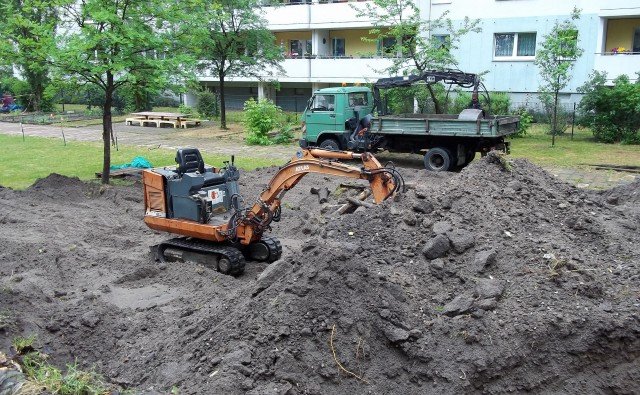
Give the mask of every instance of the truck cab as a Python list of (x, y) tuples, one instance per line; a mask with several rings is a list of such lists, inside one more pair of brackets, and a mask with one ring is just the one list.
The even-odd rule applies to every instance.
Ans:
[(370, 88), (354, 86), (356, 87), (339, 87), (325, 88), (317, 90), (310, 99), (302, 116), (303, 126), (303, 132), (300, 145), (304, 147), (309, 146), (316, 146), (327, 149), (340, 150), (347, 149), (348, 137), (355, 129), (359, 120), (372, 112), (374, 104), (373, 96)]

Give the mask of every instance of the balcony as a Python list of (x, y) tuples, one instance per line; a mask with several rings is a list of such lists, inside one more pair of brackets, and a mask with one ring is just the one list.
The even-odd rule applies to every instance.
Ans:
[[(635, 77), (635, 73), (640, 70), (640, 19), (637, 15), (626, 15), (622, 17), (603, 18), (601, 21), (601, 44), (599, 44), (600, 52), (595, 54), (594, 69), (600, 71), (605, 71), (611, 80), (622, 74), (626, 74), (633, 78)], [(640, 10), (635, 9), (636, 14)]]
[(320, 29), (332, 29), (366, 27), (373, 27), (373, 22), (369, 19), (357, 17), (358, 11), (353, 7), (365, 8), (354, 1), (350, 2), (297, 3), (288, 3), (278, 6), (264, 8), (264, 16), (268, 23), (269, 29), (278, 31), (289, 30)]
[[(285, 59), (281, 64), (285, 74), (277, 75), (274, 70), (266, 70), (262, 78), (266, 80), (276, 79), (281, 82), (330, 83), (364, 83), (374, 81), (387, 75), (383, 70), (390, 66), (392, 60), (383, 58), (313, 58)], [(245, 77), (230, 77), (228, 81), (243, 82), (256, 82), (257, 78)], [(199, 76), (200, 81), (216, 81), (215, 77), (207, 76)], [(375, 72), (379, 69), (383, 72)]]
[(599, 53), (595, 55), (594, 69), (602, 72), (606, 72), (608, 80), (612, 80), (620, 75), (625, 74), (629, 76), (633, 80), (637, 71), (640, 71), (640, 52), (632, 52), (613, 54), (610, 51), (605, 53)]

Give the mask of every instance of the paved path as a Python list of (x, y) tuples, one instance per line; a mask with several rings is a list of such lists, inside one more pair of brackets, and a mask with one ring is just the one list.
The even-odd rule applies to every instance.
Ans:
[[(189, 146), (197, 147), (204, 152), (229, 155), (250, 153), (254, 156), (287, 160), (291, 158), (295, 152), (295, 146), (284, 146), (280, 145), (268, 146), (248, 146), (243, 143), (240, 133), (229, 131), (216, 131), (211, 128), (205, 129), (199, 128), (183, 129), (129, 126), (121, 122), (114, 124), (114, 134), (118, 141), (118, 144), (151, 147), (159, 147), (172, 149)], [(63, 129), (59, 126), (43, 125), (28, 125), (23, 125), (25, 135), (54, 138), (62, 138), (63, 130), (67, 140), (102, 142), (102, 126), (98, 125), (75, 128), (71, 127)], [(16, 135), (21, 135), (20, 124), (16, 123), (0, 122), (0, 133)]]
[[(197, 147), (204, 152), (227, 155), (249, 155), (256, 157), (273, 158), (284, 162), (292, 157), (296, 150), (297, 145), (252, 146), (248, 146), (243, 143), (241, 133), (232, 131), (220, 131), (213, 128), (202, 128), (182, 129), (130, 126), (120, 123), (114, 123), (114, 132), (120, 144), (173, 149), (189, 146)], [(633, 181), (636, 175), (622, 172), (569, 168), (547, 168), (547, 170), (561, 179), (583, 188), (600, 189), (605, 189), (619, 184)], [(102, 129), (101, 125), (76, 128), (64, 128), (65, 138), (71, 140), (97, 142), (102, 141)], [(24, 125), (24, 135), (54, 138), (62, 138), (62, 131), (59, 126), (41, 125)], [(379, 159), (383, 162), (391, 160), (402, 166), (414, 167), (418, 169), (422, 169), (422, 161), (420, 156), (416, 155), (380, 154)], [(15, 123), (0, 122), (0, 133), (16, 135), (21, 135), (20, 125)]]

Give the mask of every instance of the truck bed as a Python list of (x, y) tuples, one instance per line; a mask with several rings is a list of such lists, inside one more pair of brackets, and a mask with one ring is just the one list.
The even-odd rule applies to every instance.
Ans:
[(374, 134), (395, 135), (417, 135), (479, 137), (497, 137), (506, 136), (516, 132), (518, 126), (519, 118), (510, 116), (499, 116), (483, 118), (478, 120), (464, 120), (458, 119), (458, 115), (428, 114), (409, 114), (397, 116), (386, 116), (374, 118), (371, 125), (370, 132)]

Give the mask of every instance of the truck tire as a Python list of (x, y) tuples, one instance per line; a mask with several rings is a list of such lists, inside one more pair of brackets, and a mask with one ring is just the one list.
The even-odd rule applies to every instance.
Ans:
[(453, 158), (451, 152), (447, 148), (439, 147), (435, 147), (428, 150), (424, 157), (424, 165), (426, 170), (431, 171), (448, 171), (452, 169), (453, 165)]
[(319, 146), (320, 148), (333, 151), (340, 151), (340, 147), (338, 143), (335, 139), (330, 138), (322, 141)]

